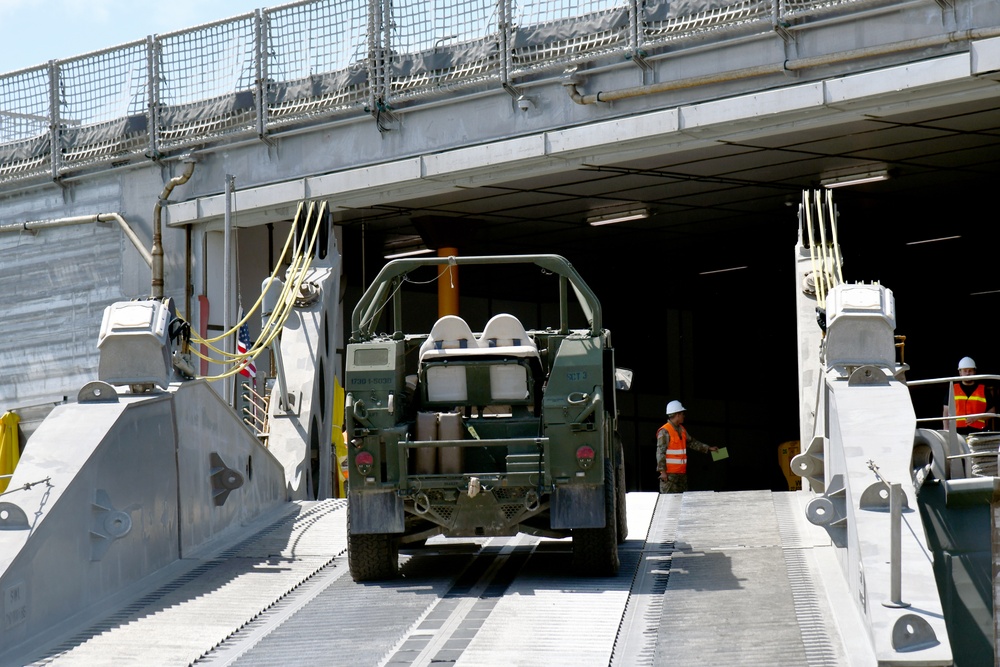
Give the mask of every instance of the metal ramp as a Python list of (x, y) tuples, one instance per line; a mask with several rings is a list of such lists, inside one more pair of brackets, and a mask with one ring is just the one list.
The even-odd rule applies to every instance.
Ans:
[(232, 547), (204, 559), (183, 559), (145, 584), (146, 592), (110, 611), (102, 620), (17, 663), (32, 665), (190, 665), (307, 581), (346, 549), (345, 500), (316, 502), (290, 503), (284, 515), (256, 526), (255, 534)]
[(429, 540), (427, 548), (404, 554), (400, 579), (358, 585), (347, 576), (345, 514), (342, 500), (292, 503), (292, 511), (253, 527), (254, 534), (224, 551), (184, 563), (100, 619), (17, 663), (36, 665), (254, 665), (323, 663), (333, 665), (478, 665), (507, 664), (626, 665), (634, 667), (671, 664), (834, 667), (876, 664), (857, 621), (836, 615), (837, 607), (851, 611), (836, 554), (824, 531), (804, 520), (808, 492), (749, 491), (720, 493), (694, 492), (682, 495), (628, 494), (630, 539), (623, 544), (620, 575), (609, 579), (579, 578), (566, 574), (570, 542), (525, 536), (471, 540)]
[(684, 493), (675, 525), (665, 525), (658, 541), (673, 544), (657, 635), (656, 664), (829, 665), (875, 664), (874, 656), (865, 656), (858, 647), (845, 646), (834, 613), (837, 597), (847, 594), (843, 586), (836, 586), (840, 573), (827, 557), (832, 548), (827, 537), (803, 520), (800, 493), (773, 493), (765, 490), (733, 493)]

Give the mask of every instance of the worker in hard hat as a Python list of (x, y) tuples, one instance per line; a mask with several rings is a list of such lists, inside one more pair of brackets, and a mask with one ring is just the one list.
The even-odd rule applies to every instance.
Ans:
[(707, 445), (692, 437), (683, 426), (686, 410), (678, 400), (671, 400), (666, 407), (667, 421), (657, 432), (657, 445), (656, 456), (660, 493), (682, 493), (688, 490), (687, 469), (687, 459), (688, 449), (703, 453), (718, 451), (718, 447)]
[[(995, 400), (993, 387), (980, 380), (969, 378), (952, 383), (946, 401), (943, 414), (946, 417), (950, 416), (947, 402), (953, 395), (955, 407), (955, 416), (976, 415), (995, 412)], [(957, 432), (964, 435), (986, 431), (993, 420), (985, 417), (975, 417), (970, 419), (957, 419), (955, 423)], [(977, 375), (976, 363), (971, 357), (965, 356), (958, 363), (958, 375), (964, 378)]]

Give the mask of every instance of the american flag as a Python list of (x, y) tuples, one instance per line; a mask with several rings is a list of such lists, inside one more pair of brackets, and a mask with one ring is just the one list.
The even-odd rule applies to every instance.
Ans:
[[(251, 342), (248, 327), (245, 322), (238, 330), (237, 349), (237, 354), (246, 354), (251, 346)], [(252, 357), (247, 357), (241, 362), (245, 363), (244, 367), (240, 370), (240, 374), (246, 377), (256, 377), (256, 368)]]

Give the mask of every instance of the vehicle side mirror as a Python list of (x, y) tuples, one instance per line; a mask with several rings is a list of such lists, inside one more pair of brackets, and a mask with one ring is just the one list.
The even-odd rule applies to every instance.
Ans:
[(631, 369), (621, 368), (615, 368), (615, 386), (617, 390), (628, 391), (631, 387), (633, 376), (633, 372)]

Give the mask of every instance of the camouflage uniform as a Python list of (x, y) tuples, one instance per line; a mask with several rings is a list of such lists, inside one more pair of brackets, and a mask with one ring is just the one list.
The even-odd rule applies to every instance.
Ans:
[[(688, 490), (687, 473), (669, 473), (666, 480), (659, 478), (659, 493), (682, 493)], [(666, 452), (669, 441), (669, 435), (665, 429), (661, 428), (657, 433), (657, 439), (656, 458), (658, 475), (664, 471), (666, 466), (665, 459)], [(687, 432), (687, 449), (707, 454), (710, 450), (710, 446), (694, 438), (691, 434)], [(686, 432), (683, 426), (679, 426), (679, 430)]]

